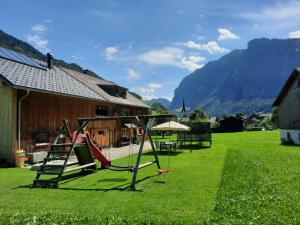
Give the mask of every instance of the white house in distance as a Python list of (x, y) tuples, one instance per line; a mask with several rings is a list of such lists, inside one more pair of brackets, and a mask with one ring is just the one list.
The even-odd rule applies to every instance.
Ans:
[(273, 107), (279, 107), (279, 121), (281, 140), (281, 144), (293, 144), (300, 145), (300, 68), (295, 68), (283, 87), (278, 96), (273, 104)]

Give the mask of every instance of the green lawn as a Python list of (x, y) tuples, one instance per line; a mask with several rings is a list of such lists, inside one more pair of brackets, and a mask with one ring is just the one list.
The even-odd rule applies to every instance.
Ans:
[[(279, 145), (279, 131), (270, 131), (266, 132), (250, 132), (223, 134), (213, 134), (213, 147), (193, 151), (185, 150), (175, 155), (159, 155), (162, 166), (171, 169), (170, 173), (158, 175), (155, 166), (140, 170), (138, 177), (137, 192), (131, 192), (127, 189), (131, 179), (131, 173), (126, 172), (100, 171), (86, 176), (74, 177), (62, 182), (59, 189), (32, 189), (30, 186), (35, 173), (26, 169), (0, 169), (0, 224), (300, 224), (300, 147), (283, 146)], [(147, 152), (143, 157), (143, 161), (151, 160), (153, 156)], [(127, 165), (128, 158), (124, 158), (114, 163)]]
[(217, 204), (207, 224), (300, 224), (300, 147), (290, 146), (283, 146), (279, 144), (279, 134), (276, 130), (271, 132), (252, 132), (232, 134), (221, 134), (216, 137), (216, 142), (226, 143), (227, 149), (227, 153), (223, 172), (217, 196)]

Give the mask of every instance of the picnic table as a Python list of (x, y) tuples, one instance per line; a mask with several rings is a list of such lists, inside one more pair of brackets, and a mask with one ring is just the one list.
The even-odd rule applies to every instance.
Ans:
[(176, 142), (161, 142), (160, 141), (159, 146), (160, 151), (164, 151), (162, 150), (169, 151), (176, 151), (177, 147)]

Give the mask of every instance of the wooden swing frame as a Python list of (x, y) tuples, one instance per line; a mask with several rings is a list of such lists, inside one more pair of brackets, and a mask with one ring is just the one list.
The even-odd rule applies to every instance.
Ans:
[[(134, 119), (138, 120), (141, 124), (141, 129), (142, 127), (143, 133), (142, 138), (137, 156), (137, 159), (135, 165), (130, 171), (133, 172), (130, 188), (131, 192), (136, 190), (136, 183), (138, 172), (138, 170), (149, 166), (156, 163), (158, 171), (160, 174), (169, 172), (167, 171), (169, 170), (161, 169), (161, 168), (157, 154), (157, 152), (150, 133), (148, 128), (149, 120), (155, 118), (171, 118), (175, 116), (172, 114), (163, 114), (161, 115), (148, 115), (126, 116), (114, 116), (116, 117), (103, 116), (92, 118), (80, 118), (78, 119), (79, 127), (78, 134), (83, 133), (85, 128), (90, 122), (106, 120), (119, 120), (130, 119), (134, 120)], [(144, 144), (145, 140), (147, 134), (150, 142), (154, 157), (154, 160), (141, 164), (140, 163), (141, 158), (144, 147)]]

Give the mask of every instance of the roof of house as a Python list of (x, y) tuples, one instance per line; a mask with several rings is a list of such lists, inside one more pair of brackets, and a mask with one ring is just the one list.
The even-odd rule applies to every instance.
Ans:
[(6, 83), (11, 86), (15, 88), (29, 89), (38, 91), (51, 92), (60, 94), (73, 96), (100, 100), (105, 101), (107, 100), (77, 80), (70, 76), (65, 72), (59, 68), (53, 65), (53, 69), (48, 69), (44, 62), (36, 60), (40, 64), (46, 67), (40, 68), (32, 67), (32, 66), (13, 61), (0, 57), (0, 78)]
[(27, 89), (44, 92), (48, 92), (77, 97), (92, 99), (102, 101), (106, 101), (117, 104), (128, 105), (146, 108), (150, 107), (139, 99), (134, 96), (128, 91), (126, 98), (116, 97), (110, 95), (97, 85), (120, 86), (115, 83), (98, 78), (92, 77), (91, 76), (68, 69), (55, 66), (51, 69), (48, 69), (46, 62), (34, 59), (41, 67), (33, 66), (17, 61), (12, 60), (8, 58), (2, 57), (0, 54), (0, 80), (14, 88), (21, 89)]
[(112, 82), (104, 80), (100, 78), (92, 77), (83, 73), (78, 72), (70, 69), (62, 68), (64, 71), (74, 78), (78, 80), (94, 91), (98, 94), (105, 98), (108, 101), (116, 104), (127, 105), (132, 105), (147, 108), (151, 108), (141, 100), (132, 95), (129, 91), (127, 91), (126, 98), (116, 97), (109, 94), (101, 88), (100, 89), (99, 85), (120, 86)]
[(181, 123), (186, 123), (190, 122), (190, 118), (188, 117), (181, 117), (181, 119), (180, 117), (178, 121)]
[(292, 72), (290, 76), (284, 85), (282, 89), (274, 102), (272, 106), (274, 107), (279, 106), (282, 101), (288, 92), (290, 87), (294, 82), (300, 74), (300, 68), (295, 68)]

